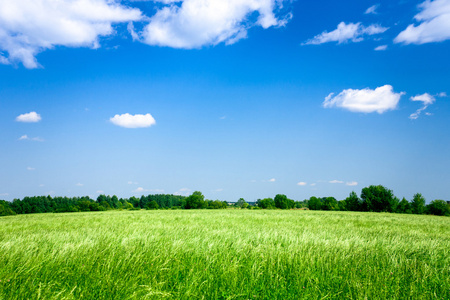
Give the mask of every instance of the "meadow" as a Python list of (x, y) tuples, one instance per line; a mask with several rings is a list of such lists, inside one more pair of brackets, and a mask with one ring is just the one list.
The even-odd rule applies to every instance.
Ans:
[(357, 212), (339, 212), (288, 210), (250, 210), (229, 209), (225, 210), (194, 210), (112, 211), (76, 213), (19, 215), (0, 218), (0, 300), (23, 299), (450, 299), (450, 219), (436, 216)]

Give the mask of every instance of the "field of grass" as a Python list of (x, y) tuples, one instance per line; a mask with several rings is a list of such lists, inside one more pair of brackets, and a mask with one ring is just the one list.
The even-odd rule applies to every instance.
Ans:
[(245, 210), (161, 210), (157, 211), (116, 211), (64, 214), (35, 214), (0, 218), (0, 300), (23, 299), (434, 299), (450, 299), (450, 218), (430, 216), (345, 212)]

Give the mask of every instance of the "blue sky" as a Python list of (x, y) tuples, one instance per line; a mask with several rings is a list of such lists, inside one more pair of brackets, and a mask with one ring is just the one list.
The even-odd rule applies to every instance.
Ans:
[(158, 193), (189, 194), (199, 189), (207, 198), (234, 201), (242, 197), (249, 201), (282, 193), (297, 201), (313, 196), (333, 196), (341, 200), (354, 190), (359, 194), (364, 186), (381, 184), (393, 190), (396, 196), (410, 199), (419, 191), (427, 200), (450, 199), (450, 129), (448, 116), (450, 112), (450, 0), (418, 1), (367, 1), (195, 0), (173, 1), (41, 0), (2, 0), (0, 6), (0, 197), (7, 200), (33, 195), (91, 196), (95, 198), (101, 193), (126, 197)]

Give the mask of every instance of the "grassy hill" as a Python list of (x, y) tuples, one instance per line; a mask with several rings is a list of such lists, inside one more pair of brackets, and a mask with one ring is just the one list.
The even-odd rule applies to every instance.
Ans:
[(450, 299), (450, 219), (434, 216), (347, 212), (258, 210), (169, 210), (143, 211), (114, 211), (79, 213), (20, 215), (0, 218), (0, 299), (272, 299)]

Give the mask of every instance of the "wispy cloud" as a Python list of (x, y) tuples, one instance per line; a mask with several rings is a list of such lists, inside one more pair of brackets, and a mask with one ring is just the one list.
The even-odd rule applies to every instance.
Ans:
[(301, 186), (305, 186), (308, 184), (305, 182), (298, 182), (297, 185)]
[(330, 181), (329, 182), (329, 183), (334, 184), (341, 184), (345, 182), (338, 180), (332, 180)]
[(377, 24), (373, 24), (367, 27), (364, 26), (360, 23), (351, 23), (347, 24), (344, 22), (338, 23), (337, 29), (330, 32), (324, 31), (324, 32), (305, 42), (301, 45), (317, 45), (330, 42), (338, 42), (338, 44), (349, 42), (360, 42), (364, 40), (364, 36), (369, 36), (379, 34), (384, 32), (390, 28), (380, 26)]
[(358, 184), (358, 182), (354, 181), (349, 181), (351, 182), (346, 182), (346, 185), (349, 186), (357, 186)]
[(277, 180), (274, 178), (272, 178), (267, 181), (271, 182), (275, 182)]
[(418, 6), (421, 12), (413, 17), (415, 20), (421, 24), (417, 25), (411, 24), (394, 39), (394, 43), (415, 44), (421, 44), (444, 41), (450, 39), (450, 0), (437, 0), (431, 1), (427, 0)]
[(40, 114), (37, 113), (33, 111), (29, 113), (22, 114), (16, 117), (16, 121), (18, 122), (35, 123), (41, 121), (41, 117)]
[(373, 5), (366, 10), (364, 14), (378, 14), (377, 10), (380, 5), (378, 4), (374, 4), (376, 5)]
[(140, 114), (132, 115), (128, 113), (120, 115), (116, 114), (114, 117), (110, 118), (110, 122), (114, 124), (115, 125), (126, 128), (144, 128), (149, 127), (156, 124), (156, 122), (152, 115), (148, 113), (144, 115)]
[(394, 93), (392, 85), (384, 85), (373, 90), (368, 88), (359, 90), (357, 89), (348, 89), (344, 90), (336, 96), (332, 93), (328, 95), (323, 103), (324, 108), (340, 107), (353, 112), (371, 113), (376, 112), (381, 114), (387, 111), (396, 109), (398, 103), (401, 97), (405, 93)]
[(33, 167), (27, 167), (27, 170), (29, 171), (33, 171), (36, 169)]
[(28, 140), (31, 141), (42, 142), (45, 140), (39, 137), (35, 137), (31, 138), (27, 136), (29, 135), (23, 135), (17, 140), (22, 141)]
[[(423, 102), (423, 106), (410, 115), (409, 118), (413, 120), (418, 119), (420, 115), (424, 110), (428, 108), (428, 106), (432, 104), (436, 101), (436, 97), (446, 97), (446, 94), (447, 93), (443, 92), (436, 95), (431, 95), (427, 93), (422, 94), (414, 96), (409, 99), (412, 101), (419, 102)], [(432, 115), (429, 113), (424, 113), (428, 116)]]
[(85, 185), (81, 183), (77, 183), (76, 186), (81, 187)]
[(382, 45), (378, 46), (373, 50), (378, 51), (383, 51), (387, 50), (388, 46), (386, 45)]

